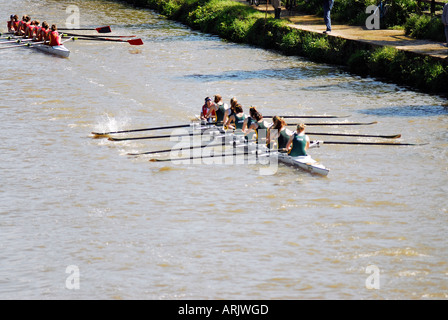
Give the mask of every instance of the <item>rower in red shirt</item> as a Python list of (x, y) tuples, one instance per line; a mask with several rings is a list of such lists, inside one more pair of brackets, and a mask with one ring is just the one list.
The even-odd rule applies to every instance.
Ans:
[(34, 20), (29, 24), (31, 25), (28, 25), (25, 33), (25, 37), (31, 39), (33, 39), (35, 35), (35, 33), (40, 23), (39, 21), (35, 20)]
[(57, 30), (57, 27), (54, 23), (51, 27), (49, 35), (49, 45), (52, 46), (60, 46), (61, 44), (60, 38), (59, 34)]
[(14, 15), (10, 15), (10, 19), (11, 20), (7, 21), (7, 28), (8, 32), (12, 32), (13, 28), (12, 24), (13, 24), (14, 19)]
[(12, 27), (11, 32), (17, 32), (19, 28), (19, 19), (17, 15), (14, 15), (14, 17), (12, 23)]
[(42, 24), (42, 26), (38, 31), (36, 34), (36, 41), (40, 42), (45, 41), (46, 41), (49, 33), (50, 32), (48, 23), (45, 20)]
[(23, 36), (25, 33), (27, 28), (30, 23), (31, 18), (29, 16), (25, 15), (19, 23), (19, 28), (16, 34), (20, 36)]

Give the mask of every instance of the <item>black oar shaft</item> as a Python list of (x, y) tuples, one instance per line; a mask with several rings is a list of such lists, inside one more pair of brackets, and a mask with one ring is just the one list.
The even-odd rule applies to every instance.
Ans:
[[(335, 122), (333, 123), (329, 122), (327, 123), (323, 122), (324, 123), (304, 123), (308, 126), (345, 126), (364, 125), (371, 125), (379, 123), (377, 122), (364, 122), (366, 123), (360, 122)], [(288, 123), (287, 126), (295, 126), (299, 124), (300, 123)]]
[[(113, 141), (119, 141), (138, 140), (158, 139), (159, 139), (175, 137), (195, 136), (204, 136), (200, 133), (189, 133), (185, 134), (173, 134), (167, 135), (151, 136), (137, 137), (121, 138), (117, 138), (109, 137), (108, 140)], [(206, 129), (201, 129), (201, 131), (204, 131), (208, 129)]]
[(175, 151), (179, 151), (190, 150), (199, 149), (209, 147), (222, 146), (226, 144), (225, 142), (220, 142), (222, 143), (211, 144), (196, 146), (187, 147), (181, 148), (176, 148), (161, 150), (152, 151), (140, 153), (129, 153), (127, 154), (133, 156), (142, 155), (152, 154), (165, 153)]
[(214, 155), (202, 156), (194, 157), (194, 156), (182, 158), (175, 158), (161, 159), (157, 159), (155, 158), (153, 159), (148, 160), (152, 162), (171, 161), (177, 161), (192, 160), (196, 159), (213, 158), (223, 157), (230, 156), (249, 155), (253, 153), (243, 152), (245, 153), (236, 153), (224, 154)]
[(378, 142), (367, 142), (347, 141), (323, 141), (324, 144), (343, 145), (372, 145), (391, 146), (418, 146), (427, 145), (427, 143), (418, 144), (406, 143), (398, 143)]
[[(286, 119), (294, 119), (298, 118), (309, 119), (326, 119), (345, 118), (350, 117), (350, 115), (343, 116), (331, 115), (279, 115), (277, 116)], [(274, 116), (262, 116), (265, 118), (271, 118)]]
[(376, 138), (395, 139), (397, 139), (401, 137), (401, 134), (391, 135), (377, 135), (359, 134), (339, 133), (326, 133), (310, 132), (306, 132), (307, 135), (311, 135), (328, 136), (338, 136), (353, 137), (357, 137)]
[(190, 127), (190, 124), (184, 124), (182, 125), (176, 125), (160, 127), (145, 128), (139, 129), (121, 130), (122, 131), (105, 132), (101, 133), (97, 132), (92, 132), (93, 135), (100, 135), (98, 136), (105, 135), (113, 134), (128, 133), (139, 132), (146, 131), (161, 130), (168, 129), (181, 128), (186, 127)]

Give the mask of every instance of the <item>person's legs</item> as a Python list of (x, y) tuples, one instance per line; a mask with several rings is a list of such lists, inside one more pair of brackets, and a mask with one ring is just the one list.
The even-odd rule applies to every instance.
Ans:
[(328, 0), (329, 1), (324, 1), (323, 7), (324, 11), (324, 21), (326, 25), (326, 31), (331, 31), (331, 19), (330, 12), (332, 5), (333, 2)]
[(448, 25), (445, 25), (444, 31), (445, 29), (446, 43), (448, 47)]

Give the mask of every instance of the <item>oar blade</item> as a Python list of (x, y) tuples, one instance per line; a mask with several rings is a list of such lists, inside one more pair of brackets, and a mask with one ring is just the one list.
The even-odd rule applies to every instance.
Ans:
[(110, 33), (112, 32), (110, 26), (106, 26), (104, 27), (96, 28), (96, 31), (99, 33)]
[(142, 40), (143, 39), (133, 39), (131, 40), (125, 40), (131, 45), (142, 45), (144, 44)]

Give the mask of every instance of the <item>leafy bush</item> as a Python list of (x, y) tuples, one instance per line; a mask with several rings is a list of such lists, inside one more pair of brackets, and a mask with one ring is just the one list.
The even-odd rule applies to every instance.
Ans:
[(302, 42), (303, 51), (308, 57), (315, 61), (324, 61), (327, 56), (331, 50), (331, 47), (328, 41), (327, 37), (315, 37), (311, 35), (305, 35), (303, 38), (303, 44)]
[(445, 41), (443, 25), (439, 17), (433, 17), (422, 15), (412, 14), (405, 24), (405, 33), (410, 36), (420, 39), (430, 39), (436, 41), (444, 42)]
[(369, 72), (368, 63), (370, 55), (370, 52), (366, 50), (358, 50), (350, 56), (347, 62), (347, 65), (350, 71), (351, 71), (364, 76), (368, 75)]

